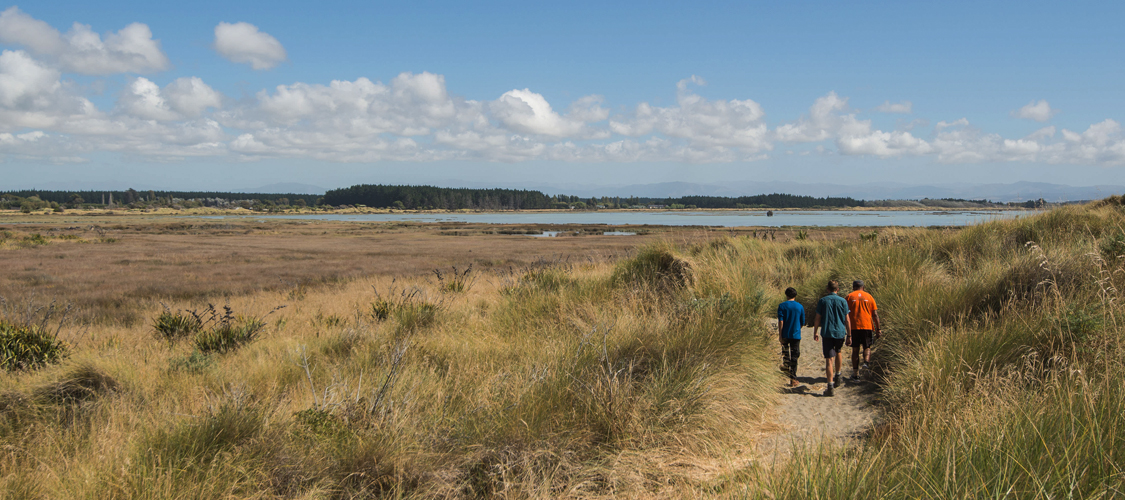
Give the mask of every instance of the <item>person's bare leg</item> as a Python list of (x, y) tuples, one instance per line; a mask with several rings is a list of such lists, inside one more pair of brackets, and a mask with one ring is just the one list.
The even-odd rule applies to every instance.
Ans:
[(860, 353), (859, 346), (853, 343), (852, 354), (852, 359), (853, 375), (858, 377), (858, 373), (860, 365)]
[(835, 373), (842, 373), (842, 358), (843, 360), (842, 352), (837, 352), (836, 358), (835, 361)]
[(866, 364), (870, 362), (871, 352), (870, 348), (866, 346), (865, 346), (863, 350), (863, 360), (864, 364)]
[(823, 396), (834, 396), (834, 368), (838, 371), (840, 367), (840, 357), (838, 352), (834, 359), (832, 358), (825, 358), (826, 382), (826, 387)]

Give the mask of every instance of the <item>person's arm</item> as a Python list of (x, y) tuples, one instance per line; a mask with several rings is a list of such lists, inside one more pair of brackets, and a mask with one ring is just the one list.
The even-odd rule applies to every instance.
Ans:
[(783, 337), (784, 326), (785, 322), (779, 318), (778, 323), (778, 334), (779, 344), (780, 342), (783, 346), (784, 344), (784, 335)]
[(873, 322), (874, 330), (874, 334), (875, 338), (879, 338), (881, 335), (880, 321), (879, 316), (877, 310), (873, 310), (872, 313)]
[(852, 337), (851, 328), (851, 322), (850, 315), (845, 315), (845, 328), (846, 334), (845, 343), (847, 346), (851, 346), (851, 335)]
[(819, 341), (818, 334), (818, 330), (820, 329), (821, 321), (821, 314), (818, 312), (815, 318), (814, 323), (813, 331), (814, 341)]

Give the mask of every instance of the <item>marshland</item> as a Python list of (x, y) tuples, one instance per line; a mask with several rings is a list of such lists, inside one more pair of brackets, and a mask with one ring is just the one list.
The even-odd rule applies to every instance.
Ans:
[[(568, 237), (531, 238), (522, 233), (543, 228), (461, 224), (217, 221), (112, 217), (78, 225), (41, 219), (0, 224), (0, 340), (4, 359), (0, 385), (0, 489), (10, 498), (455, 498), (657, 497), (780, 498), (1112, 498), (1125, 496), (1125, 376), (1121, 292), (1125, 284), (1125, 206), (1117, 198), (957, 228), (649, 229), (635, 236), (602, 236), (582, 227), (564, 228)], [(788, 285), (810, 310), (829, 279), (858, 279), (878, 299), (885, 337), (874, 352), (872, 424), (857, 437), (793, 442), (786, 454), (768, 453), (762, 444), (788, 432), (777, 412), (781, 382), (776, 334), (767, 324)]]

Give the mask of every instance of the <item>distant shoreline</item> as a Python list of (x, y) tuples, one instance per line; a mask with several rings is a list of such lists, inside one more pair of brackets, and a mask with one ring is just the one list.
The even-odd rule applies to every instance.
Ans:
[(0, 211), (0, 220), (7, 218), (78, 216), (240, 216), (371, 214), (480, 214), (503, 213), (570, 213), (593, 212), (609, 213), (716, 212), (911, 212), (1006, 212), (1019, 211), (1032, 212), (1043, 210), (1020, 207), (982, 207), (960, 208), (930, 207), (843, 207), (821, 208), (705, 208), (683, 209), (609, 209), (589, 210), (565, 209), (495, 210), (405, 210), (366, 208), (337, 208), (325, 210), (313, 209), (292, 209), (276, 211), (257, 211), (239, 208), (233, 209), (204, 208), (182, 209), (163, 208), (157, 209), (132, 209), (124, 208), (102, 209), (69, 209), (62, 212), (53, 212), (48, 209), (30, 213), (23, 213), (16, 210)]

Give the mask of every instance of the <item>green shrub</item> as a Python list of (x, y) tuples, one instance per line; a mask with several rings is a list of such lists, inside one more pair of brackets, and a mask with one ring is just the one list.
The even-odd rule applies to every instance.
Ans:
[(38, 233), (35, 233), (24, 237), (18, 244), (20, 246), (25, 248), (30, 247), (36, 246), (47, 245), (49, 242), (46, 237)]
[(266, 326), (265, 317), (286, 306), (279, 306), (260, 318), (256, 317), (235, 316), (230, 306), (224, 306), (221, 315), (213, 305), (209, 304), (207, 308), (202, 314), (191, 311), (193, 317), (200, 319), (200, 327), (193, 339), (193, 345), (200, 353), (224, 353), (232, 351), (255, 340)]
[(67, 356), (67, 347), (65, 343), (58, 339), (56, 334), (49, 332), (44, 328), (32, 325), (19, 325), (0, 319), (0, 367), (10, 371), (14, 370), (33, 369), (47, 364), (56, 363)]
[(401, 331), (412, 331), (432, 324), (442, 306), (442, 302), (435, 303), (427, 300), (422, 290), (417, 288), (398, 288), (393, 280), (386, 296), (380, 294), (376, 288), (376, 299), (372, 305), (372, 316), (377, 320), (382, 321), (393, 318), (399, 322)]
[(255, 340), (267, 324), (263, 320), (256, 318), (239, 317), (231, 320), (221, 322), (211, 329), (199, 332), (194, 338), (194, 347), (203, 353), (224, 353), (232, 351)]
[(389, 300), (378, 298), (372, 305), (372, 314), (374, 318), (381, 321), (389, 318), (394, 309), (394, 305)]
[(171, 343), (198, 333), (203, 328), (203, 323), (201, 319), (190, 312), (181, 311), (175, 312), (167, 309), (154, 320), (154, 331), (157, 336)]
[(402, 329), (410, 331), (428, 326), (433, 323), (438, 310), (438, 306), (432, 303), (421, 301), (400, 306), (395, 312), (395, 317), (398, 321)]
[(1125, 233), (1120, 233), (1112, 237), (1107, 237), (1101, 241), (1100, 249), (1104, 258), (1110, 261), (1114, 261), (1120, 258), (1125, 258)]

